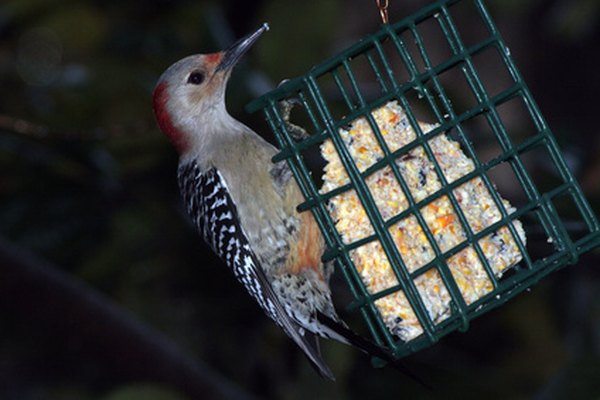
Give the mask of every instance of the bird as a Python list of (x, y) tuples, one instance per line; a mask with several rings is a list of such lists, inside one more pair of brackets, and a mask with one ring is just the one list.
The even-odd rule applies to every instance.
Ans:
[(388, 351), (350, 330), (335, 312), (329, 281), (334, 267), (321, 261), (325, 245), (317, 223), (310, 212), (299, 213), (296, 208), (304, 198), (285, 161), (270, 162), (278, 150), (250, 128), (230, 115), (226, 109), (225, 94), (227, 83), (234, 67), (248, 50), (269, 27), (267, 23), (222, 51), (188, 56), (174, 63), (160, 76), (153, 93), (153, 108), (158, 125), (170, 140), (180, 155), (177, 175), (180, 192), (191, 220), (205, 241), (227, 266), (269, 317), (298, 345), (321, 376), (333, 380), (335, 376), (321, 355), (319, 337), (337, 340), (383, 359), (391, 359)]

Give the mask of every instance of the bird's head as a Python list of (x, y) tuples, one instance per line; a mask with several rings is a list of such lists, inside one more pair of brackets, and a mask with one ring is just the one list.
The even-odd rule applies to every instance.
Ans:
[(160, 77), (153, 94), (153, 103), (154, 111), (159, 127), (170, 139), (176, 148), (181, 152), (185, 151), (193, 139), (193, 134), (199, 134), (206, 123), (219, 118), (219, 114), (226, 115), (224, 97), (226, 85), (233, 68), (247, 51), (268, 28), (266, 22), (256, 31), (239, 40), (227, 49), (216, 53), (192, 55), (182, 59), (171, 65)]

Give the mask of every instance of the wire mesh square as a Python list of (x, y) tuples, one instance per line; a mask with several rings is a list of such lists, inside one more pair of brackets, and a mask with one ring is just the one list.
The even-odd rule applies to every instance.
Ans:
[[(600, 244), (600, 226), (567, 166), (554, 138), (513, 61), (482, 0), (446, 0), (436, 2), (397, 23), (382, 25), (381, 29), (336, 56), (312, 68), (306, 75), (291, 80), (249, 104), (249, 111), (262, 110), (282, 150), (273, 161), (287, 161), (306, 199), (299, 209), (312, 211), (329, 247), (322, 259), (336, 261), (354, 298), (347, 308), (361, 313), (377, 343), (389, 347), (398, 358), (430, 345), (452, 331), (467, 329), (470, 320), (506, 302), (557, 268), (577, 262), (579, 255)], [(377, 112), (392, 103), (406, 114), (402, 122), (414, 135), (400, 143), (392, 144), (385, 126), (376, 120)], [(326, 142), (335, 154), (348, 181), (323, 191), (322, 164), (317, 157)], [(355, 209), (366, 222), (342, 235), (339, 224), (332, 216), (331, 204), (350, 195), (355, 201)], [(372, 136), (369, 151), (377, 156), (365, 163), (349, 145), (348, 134), (359, 121)], [(380, 254), (377, 261), (388, 276), (374, 287), (366, 284), (358, 261), (367, 254)], [(454, 148), (467, 166), (460, 175), (451, 174), (440, 148)], [(468, 6), (476, 9), (477, 21), (469, 20), (469, 27), (456, 23), (456, 14)], [(378, 196), (372, 181), (384, 176), (393, 197)], [(280, 107), (281, 100), (300, 101), (288, 122)], [(403, 315), (388, 316), (382, 311), (391, 304), (404, 304)], [(484, 225), (472, 210), (482, 207), (484, 200), (486, 209), (477, 212), (494, 214)], [(553, 172), (540, 179), (533, 170), (540, 162)], [(299, 138), (291, 127), (302, 126), (310, 135)], [(576, 218), (586, 228), (573, 231), (568, 224)], [(382, 200), (403, 203), (389, 212)], [(407, 257), (409, 251), (420, 251), (420, 261)], [(514, 255), (512, 260), (501, 260), (500, 251)], [(525, 116), (526, 125), (516, 123), (514, 115)], [(467, 204), (464, 197), (475, 194), (478, 200)], [(443, 219), (430, 210), (446, 209)], [(402, 330), (394, 331), (390, 326), (404, 323)], [(415, 190), (426, 181), (428, 190)], [(474, 30), (476, 35), (463, 35), (464, 30)], [(558, 210), (571, 210), (568, 216), (559, 214)], [(404, 233), (409, 232), (405, 240), (397, 240)], [(412, 164), (419, 166), (411, 173)]]

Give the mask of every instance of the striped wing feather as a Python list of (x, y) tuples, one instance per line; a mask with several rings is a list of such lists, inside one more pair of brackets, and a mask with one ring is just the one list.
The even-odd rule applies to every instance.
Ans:
[(180, 166), (178, 173), (179, 186), (189, 214), (203, 238), (217, 255), (230, 267), (234, 275), (244, 286), (268, 316), (278, 324), (298, 345), (321, 375), (333, 380), (333, 374), (321, 357), (317, 341), (312, 333), (307, 331), (287, 313), (273, 290), (256, 257), (241, 226), (236, 208), (229, 194), (225, 180), (215, 167), (203, 172), (194, 161)]

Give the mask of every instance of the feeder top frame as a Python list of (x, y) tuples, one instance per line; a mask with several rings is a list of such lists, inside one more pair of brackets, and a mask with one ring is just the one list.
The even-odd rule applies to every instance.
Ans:
[[(329, 250), (323, 256), (324, 261), (336, 260), (354, 297), (347, 309), (360, 311), (376, 342), (390, 348), (396, 357), (401, 357), (433, 344), (443, 336), (455, 330), (466, 330), (472, 319), (502, 304), (560, 267), (576, 263), (580, 255), (600, 245), (600, 226), (591, 208), (563, 158), (556, 141), (515, 64), (507, 47), (482, 0), (439, 0), (394, 24), (383, 24), (378, 32), (371, 34), (344, 51), (312, 68), (307, 74), (287, 81), (274, 90), (256, 99), (247, 106), (249, 112), (262, 110), (282, 150), (273, 158), (274, 163), (286, 159), (306, 199), (299, 207), (300, 211), (311, 210), (324, 236)], [(502, 214), (501, 220), (476, 234), (467, 227), (467, 240), (444, 254), (438, 254), (432, 263), (437, 266), (451, 296), (452, 315), (439, 324), (432, 323), (413, 281), (414, 277), (406, 268), (388, 234), (389, 222), (383, 221), (365, 183), (365, 177), (377, 170), (390, 165), (400, 156), (416, 146), (428, 147), (427, 141), (436, 135), (455, 130), (462, 146), (474, 163), (474, 171), (451, 183), (442, 178), (443, 187), (429, 201), (445, 196), (452, 198), (452, 191), (462, 184), (479, 176), (483, 180)], [(351, 188), (356, 191), (375, 231), (374, 237), (380, 241), (400, 284), (377, 294), (369, 293), (353, 265), (349, 252), (372, 238), (351, 245), (343, 242), (328, 211), (327, 201), (336, 195)], [(491, 293), (468, 306), (464, 302), (445, 261), (448, 257), (471, 245), (478, 249), (477, 241), (503, 226), (508, 226), (523, 256), (522, 264), (514, 268), (514, 273), (501, 279), (490, 276), (494, 287)], [(392, 153), (381, 143), (385, 156), (366, 171), (359, 172), (340, 139), (339, 129), (358, 118), (364, 117), (391, 100), (398, 100), (417, 134), (416, 141)], [(400, 341), (389, 333), (374, 303), (379, 298), (399, 290), (404, 291), (425, 333), (409, 342)], [(320, 193), (303, 154), (326, 140), (333, 140), (351, 183), (328, 193)], [(527, 200), (508, 216), (489, 176), (490, 172), (502, 165), (508, 165)], [(501, 58), (503, 67), (511, 79), (510, 87), (491, 94), (473, 60), (477, 55), (490, 49)], [(501, 149), (500, 155), (484, 162), (462, 126), (472, 119), (485, 116)], [(450, 9), (455, 5), (468, 2), (473, 5), (486, 30), (486, 38), (466, 46)], [(517, 141), (498, 111), (498, 106), (516, 99), (523, 104), (536, 132), (525, 139)], [(279, 107), (280, 100), (299, 98), (308, 117), (310, 137), (297, 141), (290, 132)], [(459, 112), (439, 76), (450, 70), (460, 70), (476, 100), (476, 104)], [(540, 256), (531, 252), (516, 234), (512, 221), (530, 217), (537, 222), (536, 228), (543, 232), (552, 250)], [(432, 20), (438, 23), (452, 54), (441, 62), (433, 62), (419, 31), (421, 23)], [(560, 181), (548, 187), (538, 184), (524, 160), (533, 151), (543, 151)], [(407, 96), (410, 91), (417, 91), (431, 108), (438, 124), (431, 132), (422, 133)], [(375, 99), (367, 99), (353, 68), (353, 62), (361, 57), (367, 60), (380, 91)], [(342, 117), (336, 117), (333, 104), (326, 96), (327, 89), (321, 83), (324, 77), (333, 79), (346, 107)], [(583, 233), (571, 233), (559, 208), (566, 201), (585, 229)], [(391, 42), (409, 76), (402, 81), (383, 45)], [(404, 33), (414, 39), (416, 51), (410, 49)], [(405, 214), (419, 213), (414, 201)], [(455, 203), (454, 208), (463, 223), (466, 219)], [(481, 260), (488, 274), (491, 268), (484, 256)], [(374, 126), (375, 135), (379, 136), (378, 127)], [(441, 167), (433, 160), (437, 172)], [(344, 84), (342, 74), (348, 78)], [(431, 232), (426, 232), (432, 242)]]

